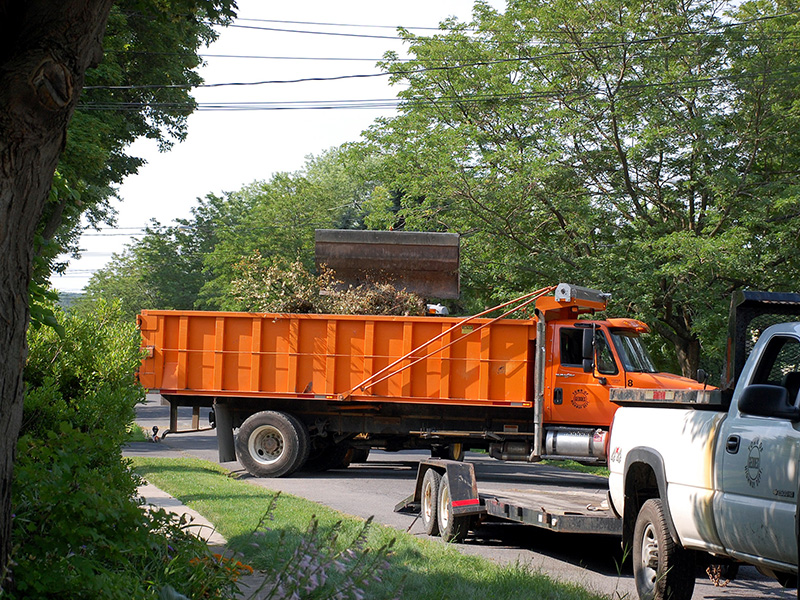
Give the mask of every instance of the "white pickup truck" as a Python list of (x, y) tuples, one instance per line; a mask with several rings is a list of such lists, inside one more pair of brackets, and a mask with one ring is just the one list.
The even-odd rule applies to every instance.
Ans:
[[(764, 329), (745, 363), (742, 349), (745, 342), (752, 343), (758, 333), (738, 327), (740, 363), (728, 380), (736, 382), (731, 396), (721, 391), (709, 391), (705, 403), (680, 404), (666, 392), (638, 398), (631, 392), (616, 413), (609, 442), (610, 498), (613, 510), (623, 519), (623, 544), (631, 552), (637, 589), (641, 599), (689, 600), (693, 593), (697, 560), (726, 564), (748, 563), (787, 586), (796, 585), (798, 569), (798, 520), (800, 516), (800, 406), (797, 399), (800, 386), (800, 322), (777, 324)], [(779, 309), (776, 314), (785, 315), (789, 312)]]

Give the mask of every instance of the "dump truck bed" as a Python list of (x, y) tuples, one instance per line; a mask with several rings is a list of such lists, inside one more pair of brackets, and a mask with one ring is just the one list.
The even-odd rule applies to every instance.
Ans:
[[(170, 395), (229, 397), (251, 397), (425, 403), (482, 406), (532, 406), (532, 362), (535, 333), (534, 321), (505, 319), (491, 323), (483, 318), (464, 323), (462, 319), (438, 317), (315, 315), (186, 311), (143, 311), (138, 320), (147, 354), (137, 375), (143, 386)], [(411, 352), (410, 357), (391, 365)]]

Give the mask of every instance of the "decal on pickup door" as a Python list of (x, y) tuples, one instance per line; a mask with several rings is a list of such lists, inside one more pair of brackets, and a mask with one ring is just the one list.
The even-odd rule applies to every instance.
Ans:
[(762, 472), (761, 467), (761, 454), (763, 450), (763, 444), (757, 436), (750, 443), (748, 447), (748, 456), (745, 468), (745, 474), (748, 482), (751, 488), (755, 488), (760, 484)]

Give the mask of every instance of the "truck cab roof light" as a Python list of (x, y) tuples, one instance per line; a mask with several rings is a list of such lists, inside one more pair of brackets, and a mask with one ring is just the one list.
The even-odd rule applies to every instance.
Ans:
[(645, 323), (636, 319), (622, 318), (611, 318), (607, 320), (608, 326), (612, 329), (623, 329), (632, 330), (638, 333), (650, 333), (650, 327)]

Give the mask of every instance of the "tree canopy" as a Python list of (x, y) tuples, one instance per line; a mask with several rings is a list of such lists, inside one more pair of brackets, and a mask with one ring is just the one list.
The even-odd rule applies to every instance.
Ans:
[(367, 134), (370, 152), (382, 158), (384, 185), (402, 193), (402, 214), (409, 229), (459, 231), (463, 236), (464, 287), (478, 298), (490, 298), (556, 281), (571, 280), (613, 292), (615, 307), (644, 317), (676, 348), (683, 373), (692, 375), (699, 363), (701, 339), (711, 354), (720, 354), (729, 292), (737, 288), (788, 289), (798, 276), (797, 189), (800, 149), (797, 138), (798, 12), (786, 3), (757, 1), (741, 3), (605, 0), (587, 2), (510, 0), (503, 14), (477, 1), (472, 24), (449, 22), (440, 34), (422, 37), (403, 32), (413, 58), (409, 63), (390, 53), (383, 64), (397, 84), (405, 84), (399, 116), (376, 123)]
[(178, 219), (174, 225), (166, 227), (154, 221), (141, 239), (130, 244), (123, 253), (114, 256), (108, 265), (93, 275), (85, 291), (91, 297), (122, 297), (126, 309), (133, 314), (144, 308), (179, 309), (217, 309), (238, 310), (244, 307), (231, 288), (232, 283), (242, 276), (242, 265), (246, 264), (267, 270), (278, 261), (284, 264), (299, 263), (307, 272), (314, 268), (314, 230), (320, 228), (361, 228), (373, 185), (363, 174), (364, 162), (353, 162), (351, 153), (344, 149), (332, 149), (317, 156), (308, 157), (305, 167), (293, 173), (276, 173), (267, 181), (254, 182), (237, 191), (218, 196), (211, 194), (199, 200), (189, 219)]
[[(791, 290), (800, 272), (797, 231), (800, 208), (796, 182), (800, 164), (798, 114), (798, 10), (790, 3), (755, 0), (749, 2), (593, 0), (587, 2), (510, 0), (504, 13), (476, 1), (472, 22), (445, 21), (438, 34), (418, 36), (402, 29), (412, 60), (388, 53), (381, 65), (400, 88), (400, 111), (396, 117), (377, 120), (360, 141), (309, 159), (303, 171), (279, 174), (231, 193), (202, 200), (198, 210), (209, 215), (207, 223), (180, 222), (202, 241), (202, 278), (183, 289), (199, 289), (191, 305), (198, 308), (237, 308), (231, 288), (241, 261), (256, 261), (267, 270), (277, 258), (310, 266), (314, 227), (360, 227), (461, 233), (463, 307), (470, 312), (540, 286), (566, 280), (613, 293), (611, 313), (638, 316), (652, 325), (663, 342), (653, 344), (662, 366), (692, 375), (700, 364), (718, 373), (724, 351), (725, 323), (730, 292), (743, 288)], [(143, 280), (165, 270), (150, 263), (137, 277)], [(155, 239), (134, 243), (129, 253), (157, 246)], [(102, 271), (88, 288), (97, 292)]]

